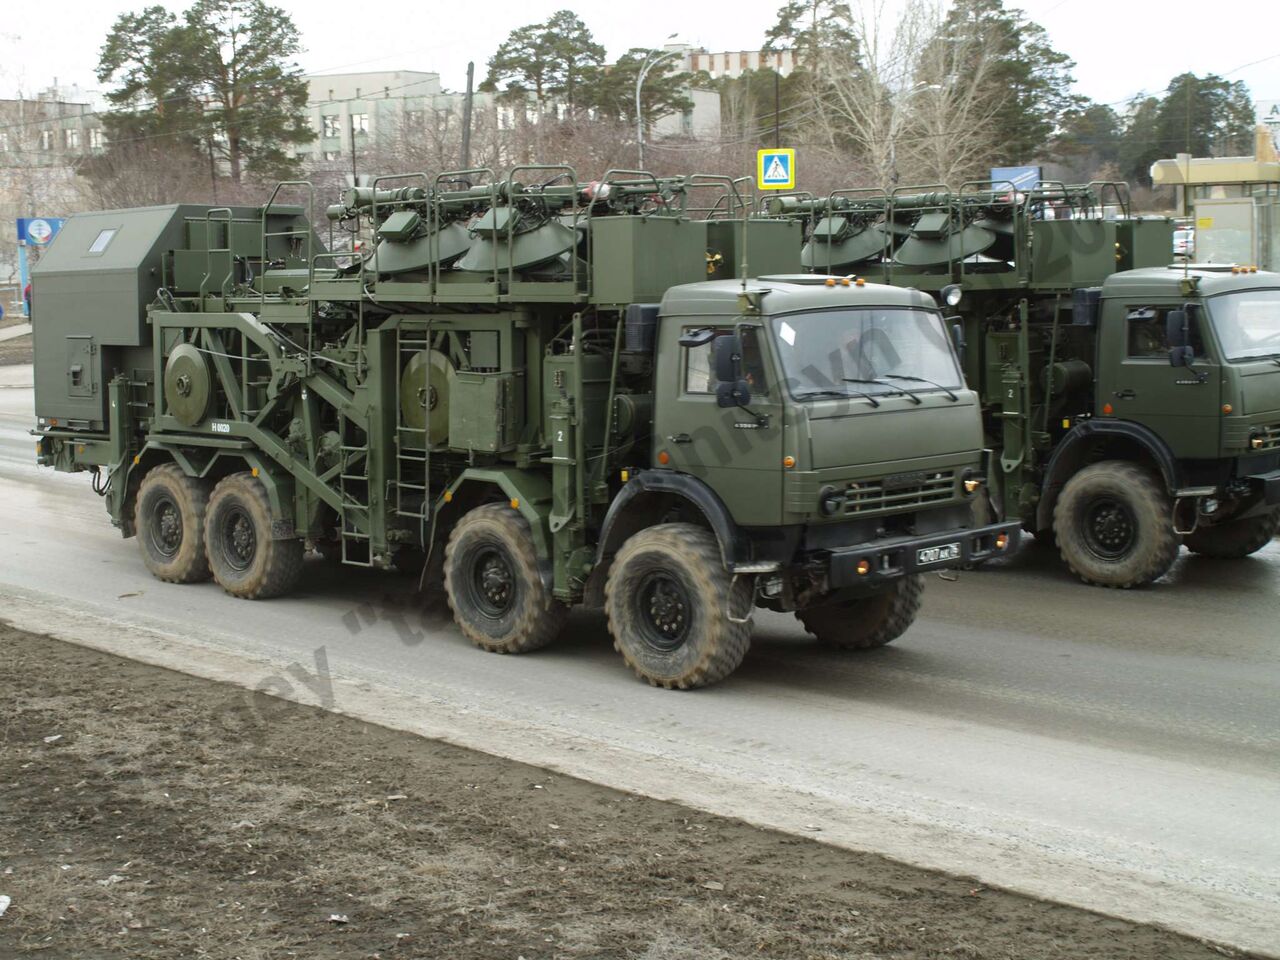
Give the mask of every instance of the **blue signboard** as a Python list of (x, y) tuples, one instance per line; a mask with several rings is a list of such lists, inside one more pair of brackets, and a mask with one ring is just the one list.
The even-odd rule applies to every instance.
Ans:
[(23, 314), (29, 316), (29, 305), (25, 296), (25, 292), (29, 281), (29, 270), (33, 262), (29, 250), (43, 250), (59, 232), (64, 222), (64, 218), (45, 217), (17, 218), (17, 235), (19, 250), (19, 281), (23, 296)]
[(999, 167), (991, 169), (991, 179), (993, 189), (999, 191), (1011, 183), (1016, 191), (1025, 191), (1033, 189), (1039, 186), (1041, 182), (1042, 170), (1041, 166), (1019, 166), (1015, 167)]

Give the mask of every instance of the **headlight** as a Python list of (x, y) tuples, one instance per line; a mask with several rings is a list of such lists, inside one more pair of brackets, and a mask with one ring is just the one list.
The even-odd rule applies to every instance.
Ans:
[(958, 284), (949, 284), (942, 289), (941, 293), (941, 297), (945, 305), (950, 307), (954, 307), (958, 306), (962, 298), (962, 287)]

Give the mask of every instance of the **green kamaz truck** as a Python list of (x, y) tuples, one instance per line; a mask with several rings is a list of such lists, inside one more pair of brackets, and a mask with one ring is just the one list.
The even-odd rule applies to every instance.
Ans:
[[(568, 169), (522, 167), (503, 179), (486, 170), (382, 179), (326, 209), (330, 238), (321, 242), (309, 184), (282, 184), (262, 208), (170, 206), (72, 216), (34, 274), (42, 316), (35, 335), (38, 462), (63, 471), (89, 471), (114, 523), (137, 542), (150, 573), (176, 583), (213, 579), (236, 598), (276, 597), (297, 582), (308, 546), (357, 566), (422, 568), (425, 583), (442, 584), (460, 630), (491, 652), (526, 652), (552, 641), (574, 604), (603, 605), (616, 647), (636, 673), (657, 686), (691, 688), (721, 680), (744, 658), (755, 608), (795, 612), (809, 631), (842, 648), (878, 647), (906, 631), (920, 605), (922, 575), (1015, 550), (1020, 524), (973, 520), (988, 470), (979, 411), (936, 303), (926, 293), (802, 273), (798, 224), (732, 216), (747, 206), (727, 179), (613, 173), (585, 185)], [(868, 367), (895, 378), (893, 390), (865, 382)]]
[(827, 197), (787, 196), (767, 200), (767, 213), (805, 222), (804, 267), (823, 274), (856, 274), (872, 280), (932, 292), (954, 313), (954, 336), (964, 355), (967, 380), (981, 395), (988, 444), (998, 452), (990, 487), (995, 515), (1021, 519), (1026, 529), (1055, 542), (1065, 564), (1085, 582), (1121, 588), (1148, 583), (1168, 572), (1182, 546), (1209, 557), (1243, 557), (1264, 547), (1280, 527), (1280, 276), (1245, 266), (1172, 264), (1172, 220), (1131, 217), (1124, 183), (1046, 184), (1022, 193), (1008, 184), (981, 183), (952, 192), (943, 187), (838, 191)]

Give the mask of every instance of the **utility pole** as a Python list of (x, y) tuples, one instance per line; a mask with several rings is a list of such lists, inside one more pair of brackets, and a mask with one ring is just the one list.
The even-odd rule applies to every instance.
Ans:
[(474, 75), (474, 62), (468, 62), (467, 69), (466, 92), (464, 98), (462, 128), (461, 169), (470, 169), (470, 145), (474, 91), (473, 87)]
[(349, 129), (352, 187), (358, 186), (357, 175), (356, 145), (354, 119), (354, 115), (351, 110), (348, 105)]
[(774, 76), (774, 142), (775, 148), (780, 148), (780, 74), (775, 69)]

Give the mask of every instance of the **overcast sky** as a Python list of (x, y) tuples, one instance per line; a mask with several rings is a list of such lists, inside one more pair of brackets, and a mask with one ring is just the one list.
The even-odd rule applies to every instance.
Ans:
[[(662, 46), (669, 34), (713, 51), (759, 48), (781, 0), (735, 0), (727, 4), (663, 0), (625, 6), (644, 15), (623, 16), (616, 0), (489, 0), (485, 3), (448, 5), (435, 0), (378, 0), (367, 4), (282, 0), (301, 31), (305, 52), (299, 60), (306, 72), (321, 73), (389, 69), (438, 71), (446, 88), (463, 88), (467, 59), (476, 60), (477, 82), (484, 76), (486, 61), (512, 28), (540, 20), (564, 6), (576, 10), (613, 58), (632, 46)], [(1054, 45), (1076, 61), (1077, 91), (1103, 103), (1125, 101), (1140, 91), (1159, 92), (1173, 75), (1185, 71), (1218, 73), (1247, 83), (1255, 99), (1280, 99), (1280, 53), (1277, 49), (1273, 5), (1251, 0), (1218, 8), (1188, 0), (1120, 0), (1028, 0), (1022, 8), (1048, 31)], [(0, 96), (27, 95), (54, 82), (96, 89), (94, 69), (104, 37), (119, 13), (140, 10), (155, 0), (57, 0), (51, 3), (13, 1), (0, 17)], [(162, 0), (167, 7), (180, 10), (187, 4)], [(878, 0), (892, 9), (894, 0)]]

